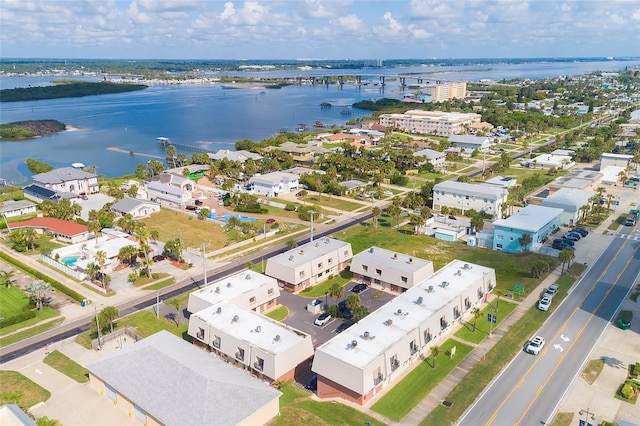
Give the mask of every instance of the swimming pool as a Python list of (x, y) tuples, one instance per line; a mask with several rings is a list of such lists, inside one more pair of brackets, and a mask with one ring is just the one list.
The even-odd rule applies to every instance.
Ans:
[[(227, 212), (224, 213), (222, 217), (220, 217), (215, 213), (217, 212), (212, 212), (209, 216), (210, 219), (217, 220), (224, 222), (228, 222), (228, 220), (232, 217), (234, 217), (231, 213)], [(257, 221), (257, 219), (240, 214), (235, 216), (237, 219), (243, 222), (253, 222)]]
[(68, 267), (73, 267), (80, 256), (67, 256), (62, 259), (63, 264), (64, 262)]

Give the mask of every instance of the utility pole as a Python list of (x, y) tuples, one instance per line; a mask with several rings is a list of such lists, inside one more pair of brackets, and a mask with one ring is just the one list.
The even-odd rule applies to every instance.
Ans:
[(204, 286), (205, 288), (208, 284), (207, 283), (207, 269), (206, 264), (207, 260), (205, 248), (206, 243), (203, 243), (202, 246), (203, 265), (204, 277)]
[(159, 316), (159, 304), (160, 292), (159, 290), (156, 296), (156, 317), (158, 320)]
[(101, 342), (101, 332), (99, 323), (99, 319), (97, 310), (97, 306), (94, 306), (95, 317), (96, 321), (97, 332), (98, 340), (98, 349), (100, 350), (102, 345)]
[(313, 215), (316, 213), (313, 211), (309, 211), (310, 217), (311, 219), (310, 224), (310, 242), (314, 241), (313, 240)]

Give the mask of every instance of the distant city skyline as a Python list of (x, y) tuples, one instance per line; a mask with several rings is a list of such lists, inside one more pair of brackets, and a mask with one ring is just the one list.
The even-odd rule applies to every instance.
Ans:
[(0, 42), (3, 58), (70, 58), (135, 59), (312, 59), (497, 58), (640, 56), (640, 0), (528, 0), (464, 0), (350, 1), (346, 0), (246, 1), (164, 0), (0, 0)]

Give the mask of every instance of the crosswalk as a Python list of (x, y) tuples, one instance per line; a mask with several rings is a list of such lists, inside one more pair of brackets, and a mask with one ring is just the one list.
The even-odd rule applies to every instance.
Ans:
[(638, 231), (633, 234), (616, 234), (616, 237), (623, 239), (631, 240), (636, 241), (640, 240), (640, 231), (639, 233)]

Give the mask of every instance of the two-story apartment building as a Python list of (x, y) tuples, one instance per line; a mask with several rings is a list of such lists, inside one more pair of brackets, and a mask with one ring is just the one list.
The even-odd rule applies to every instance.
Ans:
[(439, 211), (444, 207), (460, 209), (463, 214), (470, 209), (487, 213), (496, 218), (501, 217), (504, 203), (507, 201), (508, 193), (506, 189), (494, 185), (484, 184), (475, 184), (453, 181), (444, 181), (433, 186), (433, 209)]
[(433, 262), (378, 247), (372, 247), (353, 256), (350, 267), (354, 280), (395, 292), (405, 292), (434, 274)]
[(268, 259), (265, 274), (276, 279), (279, 285), (290, 291), (296, 292), (325, 280), (339, 273), (348, 266), (353, 256), (351, 244), (327, 237), (304, 244), (286, 252), (272, 257)]
[(268, 197), (276, 197), (279, 195), (297, 191), (299, 184), (299, 178), (296, 174), (281, 172), (274, 172), (263, 175), (257, 175), (250, 178), (249, 183), (253, 185), (255, 195), (258, 195)]
[(71, 167), (64, 167), (35, 175), (32, 178), (35, 185), (55, 191), (72, 193), (78, 195), (85, 195), (99, 193), (99, 186), (96, 173), (90, 173)]
[(486, 267), (454, 260), (426, 280), (402, 294), (316, 349), (312, 369), (318, 375), (317, 394), (320, 398), (339, 398), (362, 405), (369, 403), (372, 398), (386, 387), (394, 385), (408, 369), (423, 361), (421, 357), (427, 356), (430, 346), (439, 344), (445, 332), (457, 324), (477, 306), (481, 304), (486, 295), (495, 285), (495, 270)]
[(184, 207), (191, 201), (192, 197), (191, 191), (165, 183), (155, 181), (151, 181), (144, 184), (147, 192), (149, 199), (162, 205), (165, 204), (176, 207)]
[(220, 280), (212, 283), (205, 287), (193, 292), (189, 294), (188, 311), (194, 313), (225, 300), (233, 303), (243, 308), (252, 310), (261, 313), (270, 310), (276, 306), (280, 291), (277, 282), (274, 278), (261, 274), (251, 270), (245, 270)]
[(418, 110), (409, 110), (402, 114), (382, 114), (380, 117), (380, 124), (384, 126), (393, 127), (409, 132), (427, 134), (432, 134), (442, 136), (449, 136), (455, 134), (463, 133), (469, 125), (481, 122), (481, 115), (474, 113), (466, 113)]
[[(494, 222), (494, 241), (493, 249), (505, 252), (514, 253), (525, 251), (535, 251), (540, 247), (544, 240), (554, 233), (556, 229), (560, 226), (563, 209), (533, 205), (528, 205), (523, 209), (506, 219), (499, 219)], [(528, 234), (531, 238), (531, 243), (526, 247), (521, 246), (520, 239), (524, 234)]]
[(193, 337), (193, 343), (210, 351), (236, 366), (251, 372), (251, 374), (268, 381), (280, 381), (289, 380), (309, 370), (309, 359), (313, 356), (313, 345), (311, 336), (284, 324), (227, 301), (223, 301), (192, 314), (189, 321), (188, 334)]

